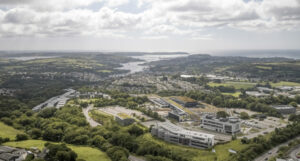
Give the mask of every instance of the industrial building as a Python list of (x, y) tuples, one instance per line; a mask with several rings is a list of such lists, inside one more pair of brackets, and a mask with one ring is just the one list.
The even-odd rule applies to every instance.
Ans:
[(167, 142), (184, 145), (201, 149), (211, 148), (214, 144), (214, 135), (187, 130), (183, 128), (173, 124), (169, 122), (161, 122), (163, 123), (158, 123), (154, 126), (152, 127), (151, 132), (152, 135), (157, 137)]
[(292, 106), (286, 105), (273, 105), (275, 106), (270, 106), (275, 109), (280, 113), (283, 114), (291, 114), (296, 113), (296, 108)]
[(171, 97), (172, 100), (181, 105), (185, 107), (196, 107), (198, 104), (199, 103), (195, 100), (188, 97), (182, 96), (177, 96), (175, 97)]
[(123, 126), (127, 126), (130, 125), (136, 121), (131, 117), (128, 115), (124, 113), (117, 113), (119, 114), (115, 115), (115, 119), (117, 123)]
[(201, 122), (200, 127), (206, 129), (211, 130), (222, 133), (232, 134), (232, 135), (240, 132), (241, 125), (241, 121), (237, 118), (236, 117), (222, 118), (217, 118), (213, 115), (205, 115), (201, 118)]

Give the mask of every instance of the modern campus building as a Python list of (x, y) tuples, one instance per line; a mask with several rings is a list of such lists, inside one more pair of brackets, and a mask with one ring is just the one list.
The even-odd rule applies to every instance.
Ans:
[(169, 107), (169, 103), (168, 103), (161, 98), (149, 98), (150, 101), (156, 105), (162, 108), (166, 108)]
[(286, 105), (273, 105), (275, 106), (271, 106), (279, 112), (279, 113), (284, 114), (291, 114), (296, 113), (296, 108), (292, 106)]
[(185, 107), (196, 107), (198, 104), (199, 103), (195, 100), (188, 97), (182, 96), (177, 96), (175, 97), (171, 97), (172, 100), (181, 105)]
[(130, 125), (136, 121), (131, 117), (128, 115), (124, 113), (117, 113), (119, 114), (115, 115), (115, 119), (117, 123), (123, 126), (127, 126)]
[(234, 117), (224, 118), (217, 118), (213, 115), (205, 115), (201, 118), (201, 122), (200, 127), (206, 129), (211, 130), (222, 133), (232, 134), (232, 135), (237, 133), (240, 132), (241, 122), (238, 118)]
[(178, 107), (175, 105), (170, 104), (170, 108), (173, 110), (168, 113), (168, 117), (174, 119), (179, 122), (181, 122), (185, 120), (187, 116), (187, 113), (184, 111), (179, 107)]
[(214, 144), (214, 135), (187, 130), (181, 127), (175, 125), (169, 122), (161, 122), (163, 123), (158, 123), (154, 126), (152, 127), (151, 132), (152, 135), (157, 137), (167, 142), (184, 145), (202, 149), (211, 148)]

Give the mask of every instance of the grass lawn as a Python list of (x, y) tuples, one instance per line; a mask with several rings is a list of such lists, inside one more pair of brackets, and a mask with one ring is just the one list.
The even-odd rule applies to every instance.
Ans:
[(89, 116), (94, 120), (99, 123), (103, 125), (111, 125), (114, 121), (114, 116), (110, 115), (99, 110), (92, 110), (90, 111), (89, 112)]
[(283, 81), (276, 83), (272, 83), (271, 81), (270, 85), (273, 87), (284, 86), (300, 86), (300, 83), (292, 82), (290, 82)]
[(268, 70), (271, 70), (273, 68), (270, 66), (256, 66), (256, 68)]
[(216, 145), (214, 148), (216, 152), (217, 153), (214, 153), (210, 150), (204, 150), (182, 146), (177, 145), (168, 143), (153, 137), (149, 133), (139, 137), (137, 140), (141, 142), (146, 141), (151, 141), (159, 144), (165, 147), (171, 148), (173, 152), (189, 158), (193, 161), (223, 161), (229, 159), (230, 152), (229, 154), (228, 149), (232, 149), (238, 151), (242, 150), (248, 146), (247, 144), (241, 144), (239, 140), (232, 141), (232, 142), (220, 145)]
[(19, 134), (23, 133), (23, 132), (13, 128), (13, 127), (8, 126), (2, 122), (0, 122), (0, 137), (5, 138), (9, 138), (11, 140), (15, 140), (16, 135)]
[(238, 96), (242, 93), (240, 92), (237, 92), (233, 93), (221, 93), (225, 95), (230, 95), (236, 97), (240, 97)]
[(254, 87), (256, 84), (257, 83), (245, 82), (231, 82), (219, 83), (209, 82), (208, 85), (212, 87), (225, 86), (232, 86), (236, 88), (234, 89), (243, 89), (241, 88), (245, 89)]
[[(69, 145), (70, 144), (66, 145), (78, 154), (78, 159), (83, 159), (87, 161), (111, 161), (109, 157), (103, 152), (95, 148), (88, 147), (84, 146), (79, 146)], [(8, 142), (3, 144), (5, 145), (14, 147), (27, 148), (36, 147), (41, 150), (42, 150), (46, 141), (40, 140), (25, 140), (27, 141), (13, 142)]]

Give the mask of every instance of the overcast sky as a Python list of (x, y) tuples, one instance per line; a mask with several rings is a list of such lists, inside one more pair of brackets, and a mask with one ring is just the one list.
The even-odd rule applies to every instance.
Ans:
[(119, 51), (186, 51), (191, 52), (224, 49), (300, 49), (300, 0), (0, 0), (0, 50), (96, 50)]

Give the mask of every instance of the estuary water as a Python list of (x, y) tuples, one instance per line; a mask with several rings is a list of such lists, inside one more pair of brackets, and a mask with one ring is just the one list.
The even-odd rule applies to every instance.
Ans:
[(126, 70), (130, 71), (124, 75), (126, 75), (135, 73), (144, 71), (145, 70), (149, 68), (149, 66), (144, 63), (147, 63), (155, 61), (164, 60), (180, 57), (190, 56), (187, 54), (183, 54), (165, 55), (161, 55), (155, 54), (157, 55), (149, 55), (133, 56), (130, 57), (134, 58), (139, 59), (142, 61), (131, 62), (122, 64), (121, 63), (122, 67), (116, 69)]

